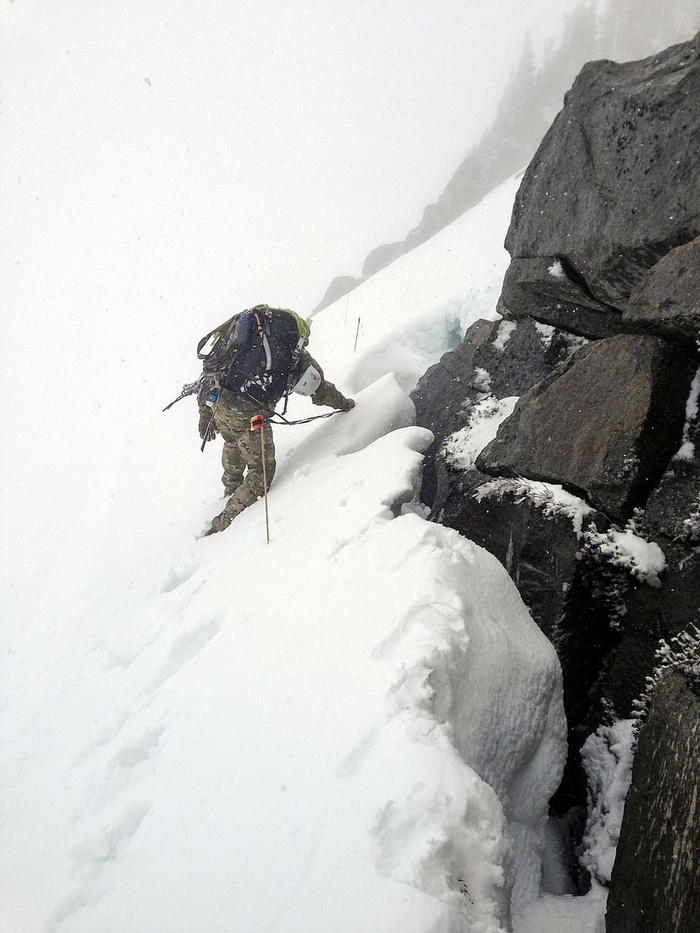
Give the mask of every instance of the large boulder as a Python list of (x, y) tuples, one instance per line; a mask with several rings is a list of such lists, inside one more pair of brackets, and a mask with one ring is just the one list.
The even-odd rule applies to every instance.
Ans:
[(498, 309), (506, 316), (515, 318), (532, 317), (539, 321), (589, 338), (598, 339), (621, 332), (622, 313), (617, 309), (596, 301), (580, 281), (576, 281), (573, 270), (567, 262), (551, 257), (538, 258), (513, 258), (504, 277)]
[(700, 544), (700, 414), (698, 408), (700, 389), (700, 370), (695, 378), (686, 408), (687, 420), (684, 427), (683, 442), (664, 474), (647, 501), (645, 520), (653, 532), (673, 541), (682, 543), (688, 547), (697, 548)]
[[(640, 61), (617, 64), (610, 61), (591, 62), (583, 68), (527, 170), (517, 195), (505, 244), (515, 265), (506, 277), (503, 299), (507, 309), (561, 326), (571, 317), (571, 326), (590, 337), (600, 337), (621, 325), (620, 316), (632, 291), (648, 271), (665, 253), (700, 236), (700, 161), (697, 157), (700, 140), (700, 33), (694, 39)], [(550, 271), (560, 261), (563, 274), (554, 277)], [(604, 322), (606, 308), (610, 309), (610, 321)], [(577, 294), (572, 315), (572, 293)], [(556, 307), (558, 294), (563, 308)]]
[(673, 249), (652, 268), (632, 292), (623, 316), (624, 321), (637, 326), (643, 325), (650, 330), (674, 337), (686, 337), (694, 341), (700, 340), (700, 236), (691, 242)]
[(581, 345), (581, 341), (571, 335), (528, 319), (516, 323), (499, 319), (493, 321), (479, 320), (470, 327), (460, 345), (447, 353), (423, 375), (411, 396), (416, 407), (416, 423), (433, 431), (435, 440), (425, 453), (422, 494), (423, 501), (432, 506), (436, 514), (442, 512), (448, 499), (462, 500), (462, 471), (452, 467), (444, 456), (443, 445), (448, 437), (468, 425), (475, 407), (487, 398), (502, 399), (521, 395), (551, 372)]
[(566, 364), (529, 391), (519, 402), (510, 418), (501, 425), (496, 438), (476, 459), (476, 469), (493, 476), (521, 476), (561, 485), (583, 496), (595, 507), (620, 522), (630, 517), (635, 507), (642, 507), (681, 442), (685, 418), (685, 405), (696, 363), (693, 353), (654, 336), (620, 335), (590, 344), (575, 353)]
[(631, 786), (628, 793), (607, 906), (606, 933), (686, 933), (700, 928), (700, 807), (698, 803), (698, 775), (700, 771), (700, 698), (696, 681), (679, 671), (664, 674), (656, 687), (648, 719), (641, 732), (635, 756)]

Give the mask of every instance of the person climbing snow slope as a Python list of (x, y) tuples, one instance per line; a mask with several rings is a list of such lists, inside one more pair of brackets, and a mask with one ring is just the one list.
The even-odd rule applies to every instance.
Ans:
[(219, 433), (223, 440), (222, 462), (223, 470), (222, 480), (228, 500), (222, 512), (213, 519), (207, 536), (225, 530), (237, 515), (266, 493), (275, 474), (275, 448), (270, 420), (279, 401), (291, 392), (310, 396), (313, 404), (348, 412), (355, 404), (326, 379), (320, 366), (306, 350), (310, 329), (308, 323), (294, 312), (261, 304), (236, 314), (202, 339), (197, 348), (198, 356), (204, 363), (198, 392), (199, 434), (205, 444)]

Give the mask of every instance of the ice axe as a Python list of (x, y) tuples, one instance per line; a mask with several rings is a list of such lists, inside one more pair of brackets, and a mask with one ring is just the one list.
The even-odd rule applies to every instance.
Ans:
[(266, 538), (268, 545), (270, 542), (268, 501), (267, 488), (267, 474), (264, 429), (264, 418), (261, 413), (252, 417), (250, 423), (251, 431), (260, 430), (261, 444), (261, 450), (263, 474), (266, 532)]

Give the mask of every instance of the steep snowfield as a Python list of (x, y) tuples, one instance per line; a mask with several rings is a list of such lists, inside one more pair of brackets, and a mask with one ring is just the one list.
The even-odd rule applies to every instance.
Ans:
[[(6, 527), (47, 556), (15, 567), (3, 592), (0, 901), (1, 933), (355, 933), (360, 929), (386, 933), (494, 933), (509, 927), (510, 903), (518, 914), (538, 897), (547, 801), (560, 777), (566, 743), (559, 668), (553, 650), (530, 618), (506, 572), (495, 559), (454, 532), (426, 521), (417, 500), (422, 458), (431, 434), (415, 426), (409, 392), (418, 377), (479, 317), (492, 317), (507, 257), (501, 245), (517, 183), (513, 179), (452, 226), (314, 319), (311, 348), (332, 381), (357, 398), (356, 410), (307, 425), (275, 429), (280, 464), (269, 498), (271, 542), (266, 544), (263, 502), (250, 508), (221, 536), (198, 538), (221, 506), (217, 440), (200, 455), (192, 399), (161, 413), (181, 382), (197, 376), (194, 345), (201, 334), (237, 309), (220, 307), (198, 323), (169, 308), (167, 331), (157, 310), (149, 323), (120, 320), (117, 372), (79, 354), (92, 309), (74, 309), (75, 358), (62, 360), (64, 398), (76, 398), (90, 384), (82, 410), (55, 403), (56, 460), (60, 465), (34, 527), (27, 528), (27, 505), (39, 475), (36, 465), (9, 460), (15, 494), (5, 505)], [(151, 333), (159, 333), (163, 353), (144, 364)], [(317, 414), (306, 400), (294, 399), (291, 416)]]

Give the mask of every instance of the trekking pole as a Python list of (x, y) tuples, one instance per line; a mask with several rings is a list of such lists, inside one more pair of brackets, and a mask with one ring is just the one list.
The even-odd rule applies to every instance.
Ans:
[(267, 489), (267, 479), (266, 456), (264, 438), (264, 420), (263, 415), (259, 414), (252, 417), (250, 423), (252, 431), (260, 430), (261, 444), (261, 452), (263, 472), (264, 497), (265, 509), (266, 533), (266, 539), (268, 545), (270, 543), (269, 520), (268, 498)]

